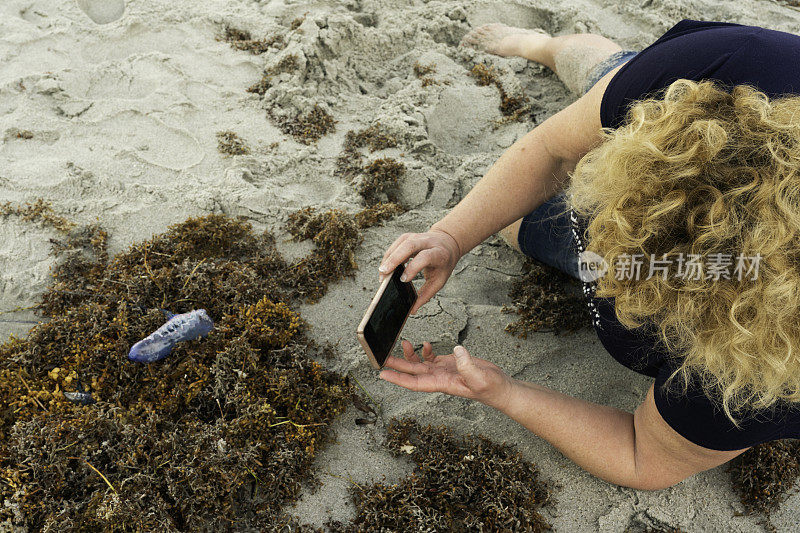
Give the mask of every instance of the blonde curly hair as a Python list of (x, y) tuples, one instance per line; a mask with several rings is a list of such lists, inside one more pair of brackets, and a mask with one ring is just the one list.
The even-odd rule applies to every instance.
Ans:
[[(622, 126), (615, 130), (603, 129), (604, 142), (584, 156), (576, 167), (567, 190), (568, 204), (589, 222), (585, 238), (586, 249), (601, 255), (611, 268), (597, 281), (596, 296), (615, 298), (616, 318), (629, 329), (648, 324), (671, 354), (683, 361), (666, 383), (681, 375), (684, 390), (696, 376), (707, 395), (720, 401), (726, 415), (739, 427), (738, 416), (748, 409), (768, 408), (780, 401), (800, 402), (800, 97), (770, 98), (747, 84), (726, 88), (711, 81), (696, 82), (680, 79), (652, 97), (633, 103)], [(729, 277), (705, 271), (699, 276), (681, 276), (672, 267), (667, 275), (646, 276), (652, 259), (671, 261), (672, 266), (696, 253), (705, 265), (720, 259), (731, 259)], [(642, 254), (642, 275), (637, 279), (619, 275), (614, 259)], [(757, 271), (734, 275), (736, 260), (741, 256), (756, 264)]]

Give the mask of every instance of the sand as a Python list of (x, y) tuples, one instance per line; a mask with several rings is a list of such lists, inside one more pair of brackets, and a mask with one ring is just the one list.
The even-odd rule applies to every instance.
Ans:
[[(496, 87), (478, 87), (467, 72), (476, 58), (496, 66), (508, 91), (526, 90), (538, 123), (575, 99), (551, 71), (519, 59), (504, 59), (455, 48), (469, 28), (489, 21), (542, 29), (551, 33), (600, 32), (628, 48), (643, 48), (681, 18), (729, 21), (800, 33), (800, 11), (771, 1), (656, 0), (609, 2), (581, 0), (526, 2), (348, 0), (343, 2), (225, 0), (131, 0), (122, 19), (102, 26), (92, 22), (72, 0), (6, 0), (0, 4), (0, 200), (16, 202), (45, 198), (59, 213), (81, 222), (101, 221), (110, 232), (112, 254), (194, 214), (219, 213), (244, 216), (288, 241), (283, 225), (289, 212), (307, 206), (360, 209), (356, 188), (332, 173), (346, 132), (379, 122), (401, 140), (400, 146), (367, 155), (398, 158), (407, 166), (400, 199), (412, 209), (382, 227), (368, 230), (357, 258), (360, 268), (354, 278), (335, 284), (319, 303), (302, 307), (315, 339), (335, 343), (342, 357), (326, 364), (355, 378), (382, 404), (384, 416), (410, 416), (515, 444), (555, 486), (556, 505), (544, 513), (557, 531), (623, 531), (633, 516), (645, 514), (688, 531), (761, 531), (758, 517), (733, 516), (742, 510), (723, 467), (696, 476), (672, 488), (654, 492), (618, 488), (587, 474), (538, 437), (491, 409), (459, 398), (409, 392), (377, 379), (360, 350), (353, 332), (377, 283), (377, 266), (384, 249), (402, 232), (423, 230), (453, 206), (507, 147), (535, 125), (533, 119), (493, 127), (501, 117)], [(409, 323), (405, 336), (418, 343), (427, 339), (444, 352), (460, 341), (474, 354), (492, 360), (513, 375), (592, 401), (633, 411), (650, 382), (613, 361), (589, 329), (566, 337), (541, 332), (521, 341), (502, 330), (512, 318), (500, 312), (523, 259), (493, 237), (465, 256), (446, 288)], [(320, 525), (330, 517), (345, 520), (352, 514), (346, 488), (349, 482), (399, 478), (411, 467), (381, 449), (385, 425), (357, 426), (350, 412), (337, 422), (338, 441), (318, 458), (322, 489), (305, 495), (292, 511), (307, 523)], [(24, 334), (36, 316), (29, 310), (49, 279), (51, 231), (8, 219), (0, 236), (0, 311), (23, 310), (0, 314), (0, 335)], [(267, 107), (279, 118), (311, 109), (316, 104), (331, 112), (337, 130), (309, 147), (285, 136), (267, 116)], [(283, 51), (256, 55), (236, 50), (217, 39), (226, 24), (251, 31), (256, 38), (286, 32), (294, 20), (305, 15)], [(262, 99), (244, 90), (289, 54), (298, 60), (297, 70), (283, 74)], [(217, 131), (235, 131), (251, 148), (249, 155), (225, 157), (217, 151)], [(772, 519), (780, 531), (792, 531), (800, 518), (800, 498), (792, 496)], [(423, 86), (412, 70), (415, 63), (435, 64), (434, 83)], [(281, 242), (284, 253), (301, 255), (304, 247)]]

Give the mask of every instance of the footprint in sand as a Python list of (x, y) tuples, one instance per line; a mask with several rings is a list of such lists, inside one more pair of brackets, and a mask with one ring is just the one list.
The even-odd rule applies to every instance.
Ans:
[(78, 5), (96, 24), (105, 24), (113, 22), (122, 17), (125, 9), (125, 0), (77, 0)]

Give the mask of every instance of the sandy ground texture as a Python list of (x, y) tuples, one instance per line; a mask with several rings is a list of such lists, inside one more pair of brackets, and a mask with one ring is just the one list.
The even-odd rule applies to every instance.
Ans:
[[(60, 213), (84, 223), (98, 219), (110, 230), (112, 254), (192, 215), (214, 213), (247, 216), (257, 228), (269, 228), (285, 239), (284, 223), (289, 212), (307, 206), (361, 209), (355, 186), (333, 174), (346, 132), (379, 123), (400, 139), (399, 147), (365, 155), (394, 157), (407, 165), (400, 200), (412, 209), (381, 227), (368, 230), (359, 253), (357, 276), (334, 285), (321, 302), (301, 309), (316, 339), (335, 342), (342, 357), (329, 365), (356, 377), (382, 405), (385, 417), (408, 416), (513, 443), (555, 485), (557, 504), (544, 514), (557, 532), (618, 532), (643, 513), (688, 531), (760, 532), (758, 517), (734, 516), (742, 510), (723, 468), (708, 471), (665, 491), (647, 492), (614, 487), (587, 474), (547, 444), (504, 416), (479, 404), (438, 394), (414, 394), (377, 379), (357, 344), (354, 330), (378, 281), (376, 268), (384, 250), (401, 232), (423, 230), (453, 206), (512, 142), (574, 99), (551, 71), (520, 59), (503, 59), (457, 49), (458, 41), (472, 27), (494, 21), (560, 33), (601, 32), (627, 48), (643, 48), (682, 18), (721, 20), (800, 33), (800, 11), (769, 0), (645, 0), (483, 1), (367, 0), (323, 1), (301, 0), (131, 0), (122, 20), (98, 27), (70, 0), (5, 0), (0, 3), (0, 200), (16, 202), (45, 198)], [(539, 332), (522, 341), (502, 330), (512, 318), (499, 312), (523, 260), (494, 237), (465, 256), (446, 288), (407, 327), (406, 336), (417, 343), (427, 339), (442, 351), (462, 342), (473, 354), (493, 360), (511, 374), (592, 401), (633, 411), (649, 386), (649, 380), (615, 363), (588, 329), (568, 337)], [(338, 442), (320, 456), (321, 490), (305, 495), (292, 511), (309, 524), (320, 525), (330, 517), (346, 521), (353, 511), (347, 493), (348, 482), (399, 478), (411, 468), (382, 449), (384, 425), (358, 426), (349, 412), (337, 422)], [(8, 219), (0, 233), (0, 311), (32, 306), (49, 279), (49, 231)], [(280, 132), (265, 110), (291, 115), (319, 104), (336, 119), (336, 131), (307, 147)], [(498, 126), (500, 97), (495, 86), (479, 87), (467, 72), (477, 59), (496, 66), (510, 92), (524, 89), (532, 104), (530, 118)], [(286, 34), (285, 49), (256, 56), (217, 39), (226, 24), (250, 31), (257, 37)], [(295, 69), (286, 73), (261, 98), (245, 90), (289, 54), (299, 59)], [(216, 132), (233, 129), (252, 147), (249, 156), (223, 157), (217, 150)], [(772, 518), (780, 531), (793, 531), (800, 519), (800, 498), (792, 496)], [(24, 333), (36, 317), (25, 310), (1, 315), (0, 334)], [(424, 85), (412, 70), (415, 63), (435, 64), (434, 82)], [(304, 253), (284, 243), (285, 253)]]

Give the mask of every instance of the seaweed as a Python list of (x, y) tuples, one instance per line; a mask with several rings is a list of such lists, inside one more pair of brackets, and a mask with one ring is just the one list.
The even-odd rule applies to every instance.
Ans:
[(516, 314), (520, 317), (505, 328), (508, 332), (525, 339), (529, 333), (550, 328), (556, 335), (562, 331), (571, 332), (590, 325), (590, 318), (578, 281), (559, 270), (530, 259), (523, 264), (523, 275), (513, 282), (509, 295), (514, 307), (504, 307), (503, 312)]
[(399, 214), (401, 214), (406, 211), (399, 204), (390, 202), (381, 202), (367, 208), (356, 214), (354, 218), (357, 225), (361, 228), (366, 228), (380, 225), (385, 221), (390, 219)]
[(249, 31), (226, 26), (223, 34), (219, 39), (227, 42), (237, 50), (248, 51), (255, 55), (259, 55), (265, 53), (272, 47), (284, 44), (283, 36), (279, 34), (263, 39), (254, 39)]
[(420, 79), (422, 83), (422, 87), (427, 87), (431, 85), (438, 84), (437, 80), (436, 80), (430, 75), (436, 73), (436, 65), (433, 63), (425, 65), (416, 62), (413, 66), (413, 70), (416, 76), (416, 77)]
[(379, 158), (365, 166), (361, 148), (367, 148), (372, 152), (398, 146), (399, 140), (387, 131), (379, 122), (366, 128), (358, 131), (350, 131), (346, 133), (342, 151), (337, 159), (335, 174), (343, 178), (354, 181), (360, 176), (361, 180), (358, 187), (358, 191), (366, 208), (355, 216), (357, 223), (361, 228), (377, 225), (397, 214), (404, 212), (404, 208), (398, 202), (398, 183), (405, 173), (405, 167), (402, 163), (390, 158)]
[(298, 289), (306, 299), (313, 302), (319, 299), (326, 289), (329, 282), (351, 275), (356, 268), (355, 251), (362, 241), (362, 236), (353, 216), (335, 208), (318, 214), (315, 209), (309, 207), (300, 210), (290, 215), (287, 228), (295, 240), (311, 239), (315, 245), (315, 249), (309, 255), (292, 266), (298, 285)]
[(253, 93), (263, 97), (267, 91), (272, 85), (271, 80), (271, 76), (265, 73), (260, 80), (252, 85), (245, 90), (248, 92)]
[(352, 179), (364, 172), (363, 157), (360, 151), (361, 148), (368, 147), (370, 152), (398, 146), (398, 139), (386, 131), (379, 122), (359, 131), (350, 131), (346, 133), (342, 151), (337, 160), (336, 174), (347, 179)]
[(259, 81), (247, 88), (247, 92), (253, 93), (263, 97), (269, 88), (272, 87), (272, 78), (278, 74), (290, 72), (297, 69), (298, 63), (298, 58), (294, 55), (287, 55), (274, 65), (266, 70)]
[(446, 427), (423, 426), (410, 419), (391, 419), (385, 444), (394, 455), (409, 457), (416, 465), (414, 473), (392, 485), (377, 483), (369, 485), (358, 484), (352, 488), (352, 496), (356, 506), (356, 517), (350, 525), (330, 523), (329, 527), (335, 531), (544, 531), (551, 528), (537, 510), (552, 502), (548, 486), (540, 480), (536, 467), (523, 459), (506, 444), (498, 445), (483, 436), (459, 437)]
[(500, 111), (504, 117), (497, 124), (517, 120), (526, 115), (531, 109), (528, 98), (523, 94), (516, 96), (510, 95), (500, 81), (498, 73), (494, 67), (488, 66), (479, 63), (474, 65), (469, 74), (476, 79), (476, 83), (481, 86), (495, 85), (499, 91), (501, 100)]
[(498, 73), (494, 67), (484, 65), (479, 63), (474, 65), (470, 71), (469, 75), (476, 79), (477, 86), (487, 86), (498, 83)]
[(247, 155), (250, 151), (248, 147), (240, 137), (233, 131), (226, 130), (217, 133), (218, 147), (219, 152), (228, 155)]
[(286, 55), (277, 63), (268, 69), (267, 68), (266, 74), (272, 76), (277, 75), (283, 73), (290, 72), (297, 69), (298, 65), (298, 58), (294, 55)]
[(390, 158), (381, 158), (373, 161), (363, 169), (363, 178), (359, 186), (358, 192), (362, 197), (366, 206), (375, 206), (385, 199), (396, 204), (398, 200), (398, 189), (400, 180), (405, 173), (405, 165), (402, 163)]
[(308, 14), (309, 13), (306, 13), (301, 16), (297, 17), (291, 21), (290, 26), (290, 30), (293, 31), (297, 30), (302, 24), (305, 20)]
[[(330, 353), (306, 338), (306, 326), (293, 306), (313, 287), (321, 295), (317, 280), (283, 260), (270, 233), (256, 234), (246, 221), (219, 215), (191, 218), (109, 259), (106, 249), (106, 233), (97, 225), (79, 227), (55, 215), (45, 203), (15, 208), (6, 204), (3, 212), (62, 228), (61, 237), (53, 240), (53, 251), (60, 258), (38, 309), (47, 320), (34, 326), (25, 339), (11, 338), (0, 346), (0, 499), (0, 524), (12, 528), (41, 531), (169, 531), (299, 528), (281, 509), (298, 497), (302, 483), (314, 483), (311, 466), (319, 449), (331, 439), (330, 422), (350, 404), (353, 391), (348, 379), (326, 370), (313, 359)], [(179, 343), (170, 357), (152, 365), (131, 364), (125, 356), (131, 345), (163, 323), (163, 308), (178, 313), (204, 307), (218, 325), (204, 340)], [(334, 253), (335, 245), (321, 236), (319, 245)]]
[(746, 512), (750, 514), (761, 514), (766, 517), (768, 529), (770, 514), (784, 501), (800, 475), (800, 440), (789, 439), (774, 441), (756, 445), (731, 461), (726, 469), (730, 474), (733, 487), (738, 494)]
[(344, 146), (344, 150), (355, 150), (366, 147), (372, 152), (398, 146), (399, 140), (387, 131), (379, 121), (362, 130), (358, 131), (350, 131), (346, 134)]
[(299, 142), (308, 145), (317, 142), (320, 138), (328, 133), (335, 131), (335, 121), (327, 111), (318, 105), (315, 105), (309, 112), (302, 113), (291, 119), (274, 117), (274, 114), (270, 113), (280, 129), (284, 133), (292, 136)]
[(434, 63), (429, 64), (425, 65), (418, 63), (420, 62), (416, 62), (413, 66), (413, 70), (415, 74), (418, 78), (421, 78), (428, 75), (436, 72), (436, 67)]
[(61, 233), (67, 233), (76, 226), (74, 223), (63, 217), (56, 214), (49, 203), (40, 198), (32, 203), (28, 203), (17, 205), (7, 202), (0, 206), (0, 217), (6, 218), (10, 216), (15, 216), (19, 217), (26, 222), (34, 222), (43, 226), (52, 228)]

